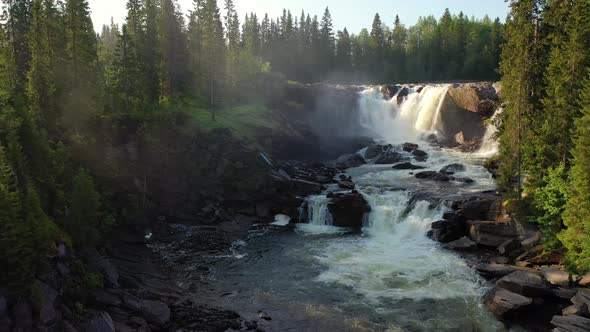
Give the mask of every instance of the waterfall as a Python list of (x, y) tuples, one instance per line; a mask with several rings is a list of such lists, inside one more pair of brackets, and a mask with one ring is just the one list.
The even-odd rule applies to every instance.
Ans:
[(409, 92), (407, 98), (398, 107), (396, 95), (390, 100), (384, 100), (378, 88), (370, 88), (362, 92), (359, 104), (359, 122), (366, 135), (392, 142), (397, 142), (405, 140), (414, 140), (424, 133), (431, 132), (435, 133), (441, 129), (441, 108), (448, 90), (448, 84), (438, 86), (427, 86), (419, 93), (411, 88), (407, 88)]
[(479, 157), (485, 158), (489, 158), (493, 157), (497, 155), (499, 151), (499, 144), (496, 137), (497, 132), (497, 128), (495, 124), (498, 116), (502, 113), (502, 109), (498, 109), (490, 120), (489, 124), (487, 126), (485, 134), (482, 140), (482, 144), (479, 150), (475, 154)]

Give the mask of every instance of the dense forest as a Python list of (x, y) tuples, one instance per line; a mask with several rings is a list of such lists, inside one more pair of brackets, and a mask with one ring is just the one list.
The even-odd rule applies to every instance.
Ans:
[(590, 152), (589, 148), (590, 102), (590, 6), (589, 1), (528, 0), (512, 2), (512, 10), (506, 25), (506, 43), (503, 49), (500, 71), (502, 75), (503, 97), (505, 108), (499, 120), (501, 125), (499, 136), (501, 147), (499, 181), (507, 197), (511, 198), (508, 205), (520, 222), (531, 222), (539, 224), (543, 232), (546, 248), (560, 251), (567, 250), (566, 263), (572, 272), (590, 272), (590, 191)]
[(454, 16), (447, 10), (439, 21), (431, 16), (422, 19), (414, 26), (406, 29), (397, 16), (392, 30), (376, 15), (370, 32), (365, 29), (355, 36), (346, 30), (335, 32), (328, 8), (320, 19), (304, 13), (296, 20), (288, 10), (276, 20), (249, 14), (241, 23), (231, 0), (225, 0), (225, 9), (219, 9), (215, 0), (196, 1), (189, 16), (185, 17), (174, 0), (128, 0), (126, 7), (128, 12), (125, 24), (104, 26), (99, 36), (95, 32), (86, 0), (49, 1), (45, 0), (4, 0), (3, 23), (0, 28), (0, 234), (1, 284), (16, 292), (26, 290), (34, 276), (42, 272), (57, 243), (67, 242), (73, 247), (94, 246), (115, 224), (142, 217), (142, 197), (117, 197), (113, 184), (117, 178), (117, 169), (93, 152), (110, 144), (101, 133), (107, 128), (114, 134), (107, 139), (114, 140), (133, 135), (140, 137), (149, 123), (168, 121), (169, 106), (177, 101), (189, 99), (209, 110), (213, 120), (218, 109), (256, 95), (254, 81), (284, 82), (288, 79), (309, 82), (338, 78), (344, 80), (401, 81), (468, 79), (492, 79), (502, 43), (503, 25), (498, 21), (469, 19), (461, 13)]

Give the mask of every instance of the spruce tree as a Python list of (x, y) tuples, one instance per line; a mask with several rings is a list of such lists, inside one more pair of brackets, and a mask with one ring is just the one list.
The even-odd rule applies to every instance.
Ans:
[[(584, 82), (584, 88), (582, 91), (579, 102), (582, 112), (582, 116), (575, 121), (574, 144), (572, 166), (570, 173), (571, 186), (563, 218), (566, 228), (560, 235), (559, 238), (568, 250), (566, 260), (569, 270), (575, 273), (585, 273), (590, 271), (590, 75), (587, 74), (587, 78)], [(587, 71), (590, 74), (590, 66)]]

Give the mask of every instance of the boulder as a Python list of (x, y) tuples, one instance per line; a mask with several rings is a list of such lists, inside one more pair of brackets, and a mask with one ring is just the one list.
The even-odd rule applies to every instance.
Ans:
[(590, 331), (590, 319), (578, 316), (554, 316), (551, 321), (551, 324), (557, 328), (553, 331), (560, 332), (585, 332)]
[(469, 250), (473, 249), (477, 247), (477, 244), (469, 239), (468, 237), (463, 237), (459, 239), (451, 242), (446, 245), (447, 248), (454, 250), (462, 251), (463, 250)]
[(458, 177), (460, 178), (455, 177), (451, 177), (451, 180), (454, 181), (462, 183), (471, 184), (475, 182), (473, 179), (465, 177)]
[(458, 172), (462, 172), (466, 171), (466, 167), (462, 164), (454, 163), (456, 164), (451, 164), (443, 167), (440, 171), (440, 173), (445, 173), (451, 175)]
[(412, 170), (423, 169), (426, 167), (415, 165), (409, 162), (404, 162), (406, 163), (402, 163), (394, 165), (392, 168), (398, 170)]
[(379, 145), (374, 145), (367, 147), (367, 149), (365, 150), (364, 157), (367, 159), (373, 159), (377, 157), (382, 154), (385, 150), (385, 149), (383, 146)]
[(341, 169), (345, 169), (349, 168), (358, 167), (362, 165), (366, 164), (366, 162), (363, 157), (357, 154), (347, 154), (339, 157), (336, 161), (336, 167)]
[(115, 332), (115, 329), (113, 321), (111, 317), (108, 313), (104, 312), (100, 312), (92, 317), (84, 326), (84, 332)]
[(520, 270), (518, 267), (504, 264), (498, 264), (494, 263), (492, 264), (480, 264), (475, 267), (476, 271), (484, 276), (488, 278), (500, 278), (508, 275), (512, 273)]
[(407, 152), (411, 152), (418, 149), (419, 147), (419, 145), (418, 144), (410, 143), (407, 142), (402, 145), (403, 150)]
[(57, 315), (55, 302), (59, 294), (57, 291), (45, 283), (39, 280), (36, 280), (33, 285), (33, 293), (37, 300), (36, 303), (36, 308), (39, 313), (39, 321), (44, 325), (49, 325), (57, 319)]
[(590, 309), (590, 289), (579, 289), (576, 294), (572, 297), (571, 298), (571, 302), (576, 305), (580, 305), (585, 306)]
[(568, 286), (570, 282), (570, 276), (567, 272), (560, 270), (547, 267), (542, 267), (540, 270), (543, 275), (543, 277), (553, 285), (560, 286)]
[(409, 94), (409, 89), (406, 87), (402, 87), (399, 91), (397, 95), (397, 104), (400, 105), (402, 104)]
[(590, 273), (587, 273), (583, 275), (578, 277), (577, 279), (577, 283), (581, 286), (583, 286), (585, 287), (590, 285)]
[(144, 317), (150, 322), (159, 326), (162, 326), (167, 323), (170, 319), (171, 315), (170, 308), (164, 303), (160, 301), (142, 300), (140, 302), (140, 310)]
[(334, 226), (355, 228), (359, 229), (362, 228), (365, 216), (371, 209), (369, 204), (361, 194), (353, 191), (354, 192), (343, 194), (335, 194), (330, 200), (328, 204), (328, 208), (333, 218)]
[(413, 155), (415, 160), (421, 162), (423, 162), (427, 160), (428, 159), (428, 155), (426, 152), (417, 149), (417, 150), (412, 151), (412, 155)]
[(397, 85), (393, 85), (387, 84), (389, 85), (383, 85), (380, 87), (380, 91), (387, 99), (391, 99), (392, 98), (400, 91), (401, 87)]
[(589, 312), (588, 311), (588, 307), (585, 305), (578, 305), (574, 304), (563, 309), (562, 311), (562, 315), (565, 316), (588, 316)]
[(105, 309), (111, 306), (117, 307), (121, 305), (122, 302), (119, 296), (111, 293), (106, 290), (102, 289), (94, 289), (89, 292), (91, 302), (101, 308)]
[(460, 145), (464, 145), (466, 142), (463, 131), (458, 133), (454, 135), (454, 140), (456, 144)]
[(447, 243), (458, 240), (467, 235), (467, 229), (465, 223), (461, 221), (453, 220), (443, 220), (434, 222), (431, 226), (431, 230), (426, 234), (432, 239), (439, 242), (443, 243)]
[(496, 111), (497, 107), (495, 102), (491, 100), (487, 99), (480, 101), (477, 106), (477, 112), (483, 116), (484, 117), (489, 118), (493, 116)]
[(520, 249), (521, 245), (518, 239), (514, 238), (516, 239), (510, 239), (506, 241), (497, 247), (498, 252), (502, 255), (509, 255), (514, 252)]
[(502, 278), (496, 283), (496, 286), (527, 297), (538, 297), (551, 296), (552, 294), (548, 286), (542, 278), (536, 273), (525, 271), (516, 271)]
[(502, 202), (500, 198), (491, 198), (487, 199), (479, 199), (471, 201), (465, 202), (459, 206), (462, 215), (471, 220), (496, 220), (500, 215), (502, 206)]
[(488, 307), (498, 318), (503, 319), (513, 317), (518, 314), (521, 309), (527, 307), (533, 303), (532, 299), (499, 287), (494, 287), (486, 297), (485, 303)]
[[(478, 114), (480, 110), (484, 111), (488, 111), (490, 110), (484, 107), (480, 108), (480, 102), (487, 100), (493, 101), (498, 99), (496, 92), (492, 84), (487, 83), (485, 84), (463, 84), (454, 86), (449, 89), (448, 94), (454, 103), (461, 108)], [(488, 116), (489, 113), (485, 113), (480, 116)]]
[(388, 151), (377, 158), (374, 162), (376, 164), (381, 165), (388, 164), (392, 164), (396, 163), (400, 161), (402, 157), (400, 153), (395, 152), (391, 151)]
[(124, 291), (121, 295), (121, 299), (123, 303), (123, 306), (133, 311), (137, 312), (141, 311), (141, 300), (134, 295)]
[(446, 182), (450, 181), (450, 177), (445, 174), (433, 171), (424, 171), (416, 174), (415, 175), (416, 178), (421, 179), (426, 179), (435, 181)]
[(351, 181), (346, 180), (344, 181), (339, 181), (338, 184), (339, 188), (343, 189), (347, 189), (351, 190), (355, 189), (355, 184)]
[(478, 244), (491, 247), (497, 247), (512, 239), (517, 237), (517, 232), (512, 224), (503, 222), (487, 221), (468, 221), (469, 237)]

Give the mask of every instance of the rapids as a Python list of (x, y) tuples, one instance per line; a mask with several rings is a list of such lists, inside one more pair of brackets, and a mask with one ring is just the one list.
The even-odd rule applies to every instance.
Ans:
[[(393, 170), (390, 165), (365, 165), (347, 171), (372, 208), (360, 234), (333, 226), (325, 194), (307, 197), (306, 215), (301, 217), (308, 223), (297, 224), (293, 233), (285, 227), (284, 216), (277, 217), (277, 222), (270, 226), (260, 225), (251, 230), (247, 239), (234, 244), (231, 255), (213, 258), (208, 264), (209, 275), (202, 283), (212, 291), (203, 293), (210, 301), (229, 308), (250, 319), (256, 319), (259, 309), (269, 314), (273, 320), (260, 322), (266, 331), (499, 331), (505, 328), (487, 310), (482, 303), (482, 295), (490, 286), (455, 253), (446, 250), (426, 236), (432, 222), (440, 220), (445, 210), (443, 195), (494, 189), (494, 182), (482, 166), (483, 157), (494, 153), (494, 143), (473, 155), (429, 145), (424, 139), (431, 134), (439, 135), (441, 105), (449, 86), (425, 86), (420, 94), (413, 90), (399, 107), (396, 98), (384, 100), (377, 89), (367, 89), (361, 93), (358, 114), (364, 133), (385, 144), (399, 145), (405, 142), (415, 142), (430, 155), (428, 160), (419, 164), (429, 170), (439, 170), (446, 165), (459, 162), (467, 167), (462, 175), (475, 180), (475, 184), (453, 182), (441, 184), (416, 179), (406, 171)], [(198, 268), (185, 259), (186, 279), (195, 279)], [(433, 198), (427, 200), (413, 199), (417, 193)], [(493, 131), (486, 139), (493, 140)]]

